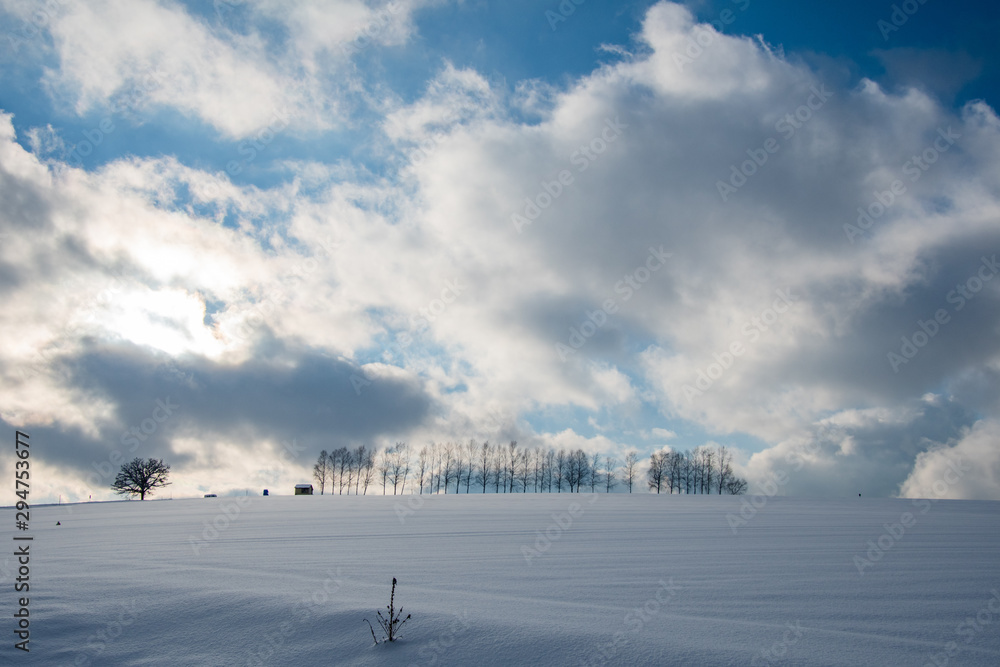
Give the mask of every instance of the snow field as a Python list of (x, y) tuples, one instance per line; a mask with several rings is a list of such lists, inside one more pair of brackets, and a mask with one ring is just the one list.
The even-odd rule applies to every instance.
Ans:
[[(16, 665), (743, 665), (1000, 665), (1000, 505), (995, 502), (772, 498), (743, 524), (735, 521), (746, 498), (633, 494), (514, 495), (247, 497), (58, 505), (32, 508), (31, 654), (3, 646), (1, 663)], [(397, 577), (396, 605), (412, 615), (395, 644), (374, 646), (366, 623), (388, 604), (392, 577)], [(9, 564), (0, 567), (7, 610), (14, 606)]]

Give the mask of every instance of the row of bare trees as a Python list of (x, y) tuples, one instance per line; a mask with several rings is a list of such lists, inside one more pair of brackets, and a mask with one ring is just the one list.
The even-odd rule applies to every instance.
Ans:
[(661, 451), (652, 453), (647, 474), (647, 483), (650, 490), (659, 493), (665, 491), (670, 493), (703, 494), (710, 493), (739, 495), (745, 493), (747, 488), (747, 481), (734, 475), (731, 467), (732, 455), (729, 449), (724, 446), (716, 447), (703, 446), (690, 451)]
[(318, 459), (313, 468), (313, 475), (319, 486), (321, 495), (325, 493), (328, 483), (331, 494), (338, 493), (343, 495), (345, 487), (349, 495), (353, 487), (355, 495), (366, 494), (368, 488), (375, 478), (376, 460), (376, 452), (362, 445), (353, 450), (346, 447), (339, 448), (328, 453), (326, 450), (321, 451)]
[[(328, 452), (321, 452), (313, 470), (320, 492), (366, 494), (369, 487), (380, 482), (383, 495), (404, 493), (410, 483), (410, 493), (578, 493), (584, 490), (610, 493), (621, 484), (630, 494), (638, 480), (640, 458), (634, 451), (626, 453), (621, 463), (613, 456), (598, 454), (587, 455), (581, 448), (574, 451), (518, 447), (517, 441), (501, 444), (471, 440), (466, 443), (430, 443), (414, 453), (408, 444), (401, 442), (377, 451), (361, 446), (352, 450), (345, 447)], [(692, 452), (659, 452), (652, 455), (647, 480), (650, 490), (684, 493), (706, 493), (718, 488), (718, 493), (743, 493), (747, 483), (734, 476), (730, 465), (731, 455), (724, 446), (715, 450), (702, 446)]]
[(598, 454), (588, 457), (582, 450), (572, 451), (535, 448), (518, 448), (517, 441), (494, 445), (486, 441), (481, 443), (471, 440), (464, 444), (456, 443), (429, 444), (419, 450), (414, 473), (418, 493), (464, 493), (577, 492), (588, 486), (593, 491), (600, 490), (610, 492), (624, 478), (632, 489), (638, 458), (635, 454), (627, 455), (631, 468), (620, 470), (616, 458)]

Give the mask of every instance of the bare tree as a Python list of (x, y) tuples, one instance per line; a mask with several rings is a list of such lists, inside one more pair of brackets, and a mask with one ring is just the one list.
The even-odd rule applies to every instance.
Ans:
[(397, 442), (394, 447), (389, 452), (389, 477), (393, 487), (393, 494), (402, 493), (405, 482), (406, 477), (410, 471), (409, 448), (407, 444), (403, 442)]
[(336, 449), (329, 452), (327, 466), (331, 489), (331, 494), (335, 490), (337, 479), (337, 471), (340, 460), (341, 449)]
[(578, 492), (581, 484), (585, 482), (585, 469), (588, 465), (586, 454), (581, 450), (569, 453), (566, 459), (564, 474), (564, 480), (570, 493)]
[(418, 481), (419, 485), (419, 494), (422, 495), (423, 491), (425, 475), (428, 468), (429, 460), (429, 451), (427, 446), (423, 446), (419, 452), (418, 457), (418, 465), (417, 470), (419, 477)]
[(542, 449), (538, 447), (535, 447), (532, 453), (533, 477), (533, 491), (537, 494), (542, 486), (542, 480), (544, 472), (544, 453)]
[(699, 471), (699, 467), (694, 457), (690, 451), (683, 452), (682, 465), (684, 489), (686, 494), (692, 494)]
[(650, 458), (650, 466), (647, 472), (648, 484), (650, 490), (655, 490), (659, 494), (662, 488), (664, 479), (664, 470), (669, 454), (665, 452), (654, 452)]
[(702, 455), (703, 465), (703, 476), (702, 493), (711, 493), (711, 489), (715, 474), (714, 466), (715, 462), (714, 453), (712, 447), (704, 446)]
[(478, 455), (479, 469), (477, 475), (477, 484), (481, 484), (482, 489), (482, 493), (486, 493), (487, 485), (490, 479), (491, 465), (493, 456), (492, 449), (488, 441), (484, 441), (480, 446)]
[(328, 475), (328, 453), (325, 449), (320, 452), (319, 457), (313, 469), (313, 477), (317, 482), (323, 496)]
[(718, 471), (716, 475), (716, 485), (718, 494), (722, 494), (723, 490), (727, 488), (727, 483), (733, 475), (731, 465), (732, 455), (730, 451), (727, 447), (720, 445), (717, 451), (718, 459)]
[(499, 493), (501, 485), (506, 493), (506, 479), (505, 475), (506, 469), (506, 450), (502, 444), (498, 443), (495, 447), (493, 465), (494, 470), (493, 475), (495, 489), (495, 493)]
[(591, 460), (582, 449), (577, 452), (578, 461), (579, 477), (577, 484), (577, 493), (581, 492), (582, 486), (589, 484), (596, 470), (591, 466)]
[(351, 489), (354, 485), (355, 472), (357, 467), (354, 452), (350, 450), (346, 450), (347, 472), (348, 477), (347, 482), (347, 495), (349, 495)]
[(551, 493), (552, 485), (553, 471), (555, 467), (555, 463), (556, 455), (554, 450), (550, 449), (546, 452), (545, 459), (545, 465), (543, 479), (544, 486), (546, 487), (548, 492)]
[(163, 460), (150, 458), (144, 461), (137, 457), (131, 461), (123, 463), (111, 487), (115, 493), (128, 496), (139, 495), (140, 500), (144, 500), (146, 495), (152, 495), (155, 489), (164, 487), (172, 483), (167, 481), (170, 469), (169, 465), (163, 463)]
[(672, 495), (675, 491), (680, 492), (683, 478), (684, 464), (684, 456), (679, 452), (672, 451), (667, 454), (665, 477), (667, 486)]
[(591, 460), (588, 465), (588, 473), (590, 481), (590, 485), (591, 493), (595, 493), (597, 484), (600, 482), (600, 459), (601, 457), (599, 453), (592, 454)]
[(605, 481), (605, 489), (606, 493), (610, 493), (613, 488), (617, 485), (617, 478), (616, 473), (617, 463), (617, 459), (610, 456), (605, 456), (605, 463), (604, 475)]
[(454, 444), (454, 452), (455, 460), (454, 469), (455, 467), (454, 477), (456, 485), (454, 490), (457, 495), (460, 491), (460, 486), (462, 481), (464, 466), (464, 458), (465, 448), (460, 444)]
[[(375, 454), (374, 450), (369, 450), (364, 452), (363, 477), (363, 482), (362, 495), (366, 495), (367, 489), (373, 480), (376, 465)], [(364, 449), (363, 447), (359, 449)]]
[(565, 480), (565, 472), (567, 460), (566, 459), (566, 454), (564, 449), (560, 449), (556, 456), (556, 480), (557, 492), (561, 494), (563, 483)]
[(454, 466), (455, 446), (453, 442), (448, 442), (443, 446), (442, 455), (442, 478), (445, 494), (448, 494), (448, 487), (454, 475)]
[(367, 449), (364, 445), (360, 445), (354, 452), (353, 460), (357, 470), (355, 488), (355, 494), (358, 496), (363, 472), (364, 471), (368, 455)]
[(508, 446), (509, 449), (507, 459), (508, 468), (506, 477), (509, 483), (510, 492), (513, 493), (516, 479), (517, 455), (517, 440), (511, 440)]
[(523, 449), (518, 457), (518, 471), (520, 478), (521, 487), (523, 493), (527, 493), (528, 481), (531, 471), (531, 450)]
[(343, 494), (343, 490), (345, 483), (345, 478), (351, 465), (351, 458), (352, 456), (347, 447), (338, 448), (338, 475), (339, 479), (338, 490), (338, 494)]
[(466, 493), (470, 493), (470, 487), (474, 473), (476, 459), (478, 450), (478, 446), (474, 439), (470, 439), (466, 444), (466, 455), (469, 462), (467, 472), (465, 477), (466, 483)]
[(382, 481), (383, 495), (386, 495), (386, 488), (387, 482), (391, 468), (392, 454), (391, 447), (388, 447), (380, 451), (378, 463), (378, 472), (381, 477)]
[(727, 480), (726, 490), (733, 495), (740, 495), (746, 492), (748, 485), (745, 479), (734, 477)]
[(625, 480), (628, 487), (629, 493), (632, 493), (635, 475), (639, 459), (637, 451), (630, 451), (625, 454), (624, 466)]
[(428, 483), (427, 485), (428, 493), (433, 494), (437, 493), (439, 480), (439, 460), (440, 454), (438, 445), (432, 441), (428, 446)]

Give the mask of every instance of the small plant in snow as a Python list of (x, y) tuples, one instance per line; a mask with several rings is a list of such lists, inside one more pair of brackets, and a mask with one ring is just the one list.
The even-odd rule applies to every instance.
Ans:
[[(396, 578), (392, 578), (392, 589), (390, 599), (390, 603), (387, 607), (388, 617), (384, 617), (381, 613), (381, 610), (377, 611), (377, 619), (384, 634), (382, 641), (387, 641), (391, 642), (398, 639), (398, 630), (404, 624), (406, 620), (410, 619), (410, 614), (401, 620), (402, 608), (396, 611), (394, 607), (394, 595), (397, 582)], [(380, 643), (374, 632), (373, 626), (368, 619), (362, 619), (369, 624), (369, 626), (374, 641), (376, 645)]]

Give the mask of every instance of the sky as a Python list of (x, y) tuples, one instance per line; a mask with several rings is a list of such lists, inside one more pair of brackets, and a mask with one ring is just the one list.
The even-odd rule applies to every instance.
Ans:
[(14, 430), (31, 435), (35, 501), (105, 499), (121, 459), (160, 457), (172, 466), (172, 496), (285, 489), (306, 480), (320, 449), (479, 440), (613, 455), (726, 445), (753, 493), (1000, 499), (1000, 138), (999, 9), (976, 2), (865, 3), (508, 1), (414, 0), (410, 2), (218, 0), (211, 4), (142, 0), (0, 0), (0, 336), (0, 415), (11, 444), (0, 457), (12, 471)]

